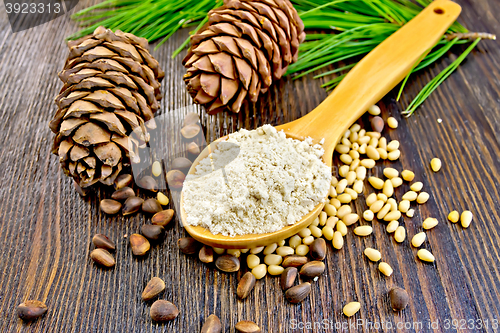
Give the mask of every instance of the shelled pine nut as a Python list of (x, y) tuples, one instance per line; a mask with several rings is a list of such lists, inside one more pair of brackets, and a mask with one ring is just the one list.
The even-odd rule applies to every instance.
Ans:
[[(344, 193), (339, 195), (338, 194), (337, 198), (342, 204), (346, 204), (351, 202), (352, 201), (352, 197), (347, 193)], [(336, 214), (333, 214), (329, 216), (332, 216)]]
[(261, 279), (265, 276), (267, 272), (267, 268), (266, 264), (259, 264), (259, 265), (253, 268), (251, 272), (253, 272), (252, 273), (256, 279)]
[[(264, 250), (264, 246), (260, 246), (262, 247), (256, 247), (250, 250), (250, 253), (253, 254), (257, 254), (263, 251)], [(215, 247), (214, 250), (215, 252)]]
[(257, 255), (251, 254), (247, 256), (247, 265), (249, 269), (252, 269), (256, 267), (260, 264), (260, 259)]
[(336, 186), (336, 190), (338, 195), (344, 192), (344, 191), (348, 184), (346, 179), (341, 179)]
[(426, 236), (425, 232), (421, 232), (416, 234), (415, 234), (412, 239), (411, 242), (412, 245), (417, 248), (421, 246), (424, 242), (426, 240)]
[(448, 214), (448, 220), (453, 223), (457, 223), (459, 219), (459, 215), (458, 211), (455, 210), (453, 211)]
[(359, 302), (351, 302), (349, 303), (343, 307), (343, 312), (345, 316), (350, 317), (351, 317), (356, 314), (359, 310), (361, 306)]
[(362, 193), (364, 188), (364, 184), (362, 180), (356, 180), (353, 185), (353, 189), (356, 193), (360, 194)]
[(283, 273), (284, 269), (282, 266), (276, 265), (269, 265), (268, 268), (268, 273), (275, 276), (277, 275), (281, 275)]
[(383, 169), (383, 172), (384, 176), (390, 179), (395, 177), (399, 176), (399, 172), (395, 169), (393, 168), (387, 167)]
[(418, 249), (417, 255), (420, 260), (428, 262), (434, 262), (435, 260), (435, 258), (432, 253), (425, 249), (420, 249), (419, 251)]
[(367, 170), (365, 166), (364, 166), (361, 165), (356, 168), (356, 175), (357, 179), (362, 181), (363, 180), (366, 178), (366, 170)]
[(387, 195), (386, 195), (383, 193), (378, 193), (377, 195), (377, 199), (380, 200), (381, 200), (385, 203), (386, 203), (388, 199)]
[(400, 145), (399, 141), (396, 140), (392, 140), (392, 141), (388, 143), (387, 147), (387, 151), (389, 152), (392, 151), (397, 150), (399, 149), (399, 145)]
[(346, 177), (348, 172), (349, 172), (349, 166), (347, 165), (342, 165), (339, 169), (339, 176), (344, 178)]
[(401, 200), (399, 204), (399, 209), (402, 213), (406, 213), (409, 210), (410, 206), (410, 201), (406, 200)]
[(367, 221), (372, 221), (374, 217), (374, 213), (370, 210), (365, 210), (363, 213), (363, 218)]
[(331, 204), (337, 209), (339, 209), (341, 206), (341, 204), (339, 200), (335, 198), (334, 198), (330, 200), (330, 204)]
[(394, 188), (396, 188), (402, 185), (403, 183), (403, 179), (400, 177), (393, 177), (395, 178), (391, 178), (390, 180)]
[(368, 207), (370, 206), (377, 201), (377, 195), (374, 193), (369, 194), (366, 198), (366, 203)]
[(391, 205), (391, 211), (395, 211), (398, 210), (398, 205), (395, 199), (394, 198), (390, 198), (386, 201)]
[(216, 254), (220, 255), (224, 254), (226, 250), (222, 248), (220, 248), (214, 247), (213, 250)]
[(281, 246), (277, 248), (276, 252), (279, 256), (284, 257), (288, 255), (291, 255), (295, 253), (295, 251), (292, 247), (288, 246)]
[(437, 172), (441, 169), (442, 163), (440, 159), (438, 158), (433, 158), (430, 162), (431, 169), (435, 172)]
[(369, 206), (369, 208), (373, 213), (377, 213), (383, 208), (385, 203), (381, 200), (378, 200), (373, 203), (373, 204)]
[(365, 248), (364, 253), (367, 258), (368, 256), (368, 259), (374, 262), (378, 262), (381, 258), (381, 254), (380, 251), (377, 250), (372, 248)]
[(387, 120), (387, 124), (390, 128), (395, 129), (398, 127), (398, 121), (393, 117), (389, 117)]
[(387, 197), (391, 197), (394, 193), (394, 188), (391, 181), (390, 180), (386, 180), (383, 185), (383, 192)]
[(380, 219), (384, 219), (384, 218), (390, 210), (391, 209), (391, 205), (389, 204), (385, 204), (383, 208), (377, 213), (377, 219), (382, 220)]
[(406, 229), (402, 226), (398, 226), (395, 231), (394, 233), (394, 237), (396, 241), (396, 242), (401, 243), (405, 240), (406, 236)]
[(358, 215), (354, 213), (352, 213), (345, 215), (342, 219), (342, 220), (346, 226), (349, 226), (355, 223), (359, 220), (359, 216)]
[(438, 225), (438, 220), (436, 218), (428, 217), (430, 218), (426, 218), (423, 223), (423, 228), (427, 230), (431, 229)]
[(379, 154), (380, 158), (384, 160), (388, 158), (388, 152), (384, 149), (380, 148), (376, 148), (376, 149)]
[(393, 220), (387, 225), (386, 230), (388, 233), (392, 233), (396, 231), (399, 226), (399, 222), (397, 220)]
[(330, 217), (329, 217), (325, 225), (326, 226), (333, 228), (335, 228), (336, 225), (339, 220), (339, 218), (337, 217), (332, 217), (334, 216)]
[(300, 230), (298, 233), (299, 236), (303, 238), (307, 237), (311, 235), (311, 231), (307, 228), (303, 228), (305, 229)]
[(389, 221), (387, 222), (394, 220), (398, 220), (401, 216), (401, 212), (397, 210), (395, 211), (391, 211), (384, 216), (384, 221)]
[(291, 237), (288, 242), (290, 247), (292, 247), (294, 249), (302, 243), (302, 240), (300, 236), (299, 235), (295, 235)]
[(371, 184), (373, 188), (380, 190), (382, 189), (384, 185), (384, 181), (381, 179), (373, 176), (368, 178), (369, 183)]
[(411, 190), (417, 192), (421, 191), (423, 187), (423, 183), (421, 182), (416, 182), (412, 184), (411, 183), (410, 188)]
[(362, 226), (360, 226), (356, 227), (353, 231), (357, 236), (367, 236), (373, 233), (373, 228), (370, 226), (366, 225)]
[(365, 159), (361, 160), (360, 164), (365, 167), (365, 168), (370, 169), (374, 167), (376, 163), (375, 160), (371, 159)]
[[(319, 224), (319, 215), (318, 217), (314, 219), (310, 226), (318, 226)], [(322, 213), (326, 213), (324, 212), (320, 212), (320, 216), (321, 214)]]
[(337, 221), (336, 230), (343, 236), (345, 236), (347, 233), (347, 227), (343, 221), (339, 221), (338, 223)]
[(346, 188), (345, 191), (346, 194), (350, 195), (351, 199), (352, 200), (356, 200), (358, 196), (358, 193), (354, 190), (350, 188)]
[(309, 226), (309, 228), (311, 231), (312, 236), (316, 238), (318, 238), (322, 236), (322, 232), (320, 228), (315, 226)]
[(429, 197), (429, 194), (426, 192), (420, 192), (417, 197), (416, 201), (418, 202), (416, 203), (422, 204), (428, 201)]
[(274, 254), (269, 254), (264, 257), (264, 263), (267, 265), (277, 265), (281, 264), (282, 260), (282, 258), (280, 255)]
[(307, 255), (309, 251), (309, 246), (304, 244), (301, 244), (297, 246), (295, 250), (295, 254), (303, 256)]
[(337, 217), (341, 219), (346, 215), (351, 213), (352, 211), (351, 207), (348, 205), (342, 205), (337, 211)]
[(335, 249), (341, 249), (343, 246), (344, 242), (342, 234), (338, 231), (337, 230), (334, 234), (332, 244)]
[(322, 228), (322, 233), (325, 239), (331, 241), (333, 239), (334, 231), (332, 227), (326, 226)]
[(417, 193), (413, 191), (408, 191), (402, 196), (402, 200), (415, 201), (417, 198)]
[(462, 212), (460, 220), (461, 220), (461, 224), (463, 228), (468, 228), (472, 222), (473, 216), (472, 212), (471, 212), (467, 210)]
[(387, 263), (385, 262), (380, 262), (378, 267), (380, 272), (384, 274), (384, 275), (389, 277), (390, 276), (392, 275), (393, 271), (392, 267)]
[(409, 209), (406, 213), (406, 215), (409, 217), (413, 217), (414, 215), (414, 211), (415, 213), (414, 209)]
[(231, 255), (237, 258), (239, 258), (241, 254), (241, 251), (238, 249), (229, 249), (225, 252), (227, 252), (227, 254)]
[(377, 105), (373, 105), (371, 106), (370, 106), (368, 110), (369, 114), (373, 115), (377, 116), (375, 115), (380, 115), (381, 111), (379, 107)]
[(309, 245), (313, 243), (314, 241), (314, 237), (311, 235), (312, 236), (308, 236), (304, 238), (303, 239), (302, 241), (304, 245)]
[(399, 159), (401, 153), (400, 150), (395, 150), (390, 152), (389, 151), (387, 158), (392, 161), (396, 161), (395, 160)]
[(265, 255), (266, 255), (274, 253), (278, 245), (277, 243), (273, 243), (269, 245), (264, 248), (263, 253)]
[[(334, 216), (337, 214), (337, 210), (332, 204), (328, 203), (326, 203), (323, 209), (327, 216)], [(337, 198), (341, 203), (343, 202), (341, 198), (343, 196), (347, 194), (342, 194)], [(350, 200), (350, 196), (348, 195), (347, 196)]]
[(414, 178), (415, 176), (413, 172), (409, 170), (403, 170), (401, 173), (402, 178), (406, 181), (411, 182)]

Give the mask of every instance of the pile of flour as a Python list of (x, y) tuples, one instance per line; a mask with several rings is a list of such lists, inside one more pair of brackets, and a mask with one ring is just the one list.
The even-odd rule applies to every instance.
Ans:
[(302, 141), (286, 138), (284, 132), (279, 132), (270, 125), (266, 125), (251, 131), (243, 129), (230, 135), (226, 142), (220, 142), (210, 157), (203, 159), (196, 168), (195, 174), (187, 176), (183, 186), (184, 209), (187, 215), (187, 224), (207, 228), (214, 234), (231, 235), (255, 234), (273, 232), (295, 223), (327, 197), (331, 180), (331, 169), (319, 158), (325, 153), (321, 145), (312, 145), (312, 138)]

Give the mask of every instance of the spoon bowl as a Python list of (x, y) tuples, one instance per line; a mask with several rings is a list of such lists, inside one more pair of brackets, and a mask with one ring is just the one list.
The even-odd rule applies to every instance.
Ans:
[[(322, 143), (325, 150), (322, 161), (331, 168), (334, 147), (345, 132), (369, 107), (377, 102), (398, 84), (434, 46), (460, 14), (461, 6), (449, 0), (435, 0), (414, 18), (380, 44), (360, 61), (321, 104), (305, 116), (284, 125), (276, 126), (277, 130), (283, 130), (287, 137), (302, 140), (310, 136), (314, 143)], [(323, 209), (324, 203), (317, 204), (311, 211), (294, 224), (271, 233), (239, 235), (233, 237), (214, 234), (202, 227), (188, 225), (182, 192), (180, 201), (181, 213), (181, 220), (185, 229), (192, 237), (209, 246), (223, 248), (249, 248), (267, 245), (292, 236), (302, 229), (310, 225)], [(226, 140), (227, 136), (215, 141), (205, 148), (193, 163), (188, 174), (193, 174), (200, 161), (210, 155), (220, 141)]]

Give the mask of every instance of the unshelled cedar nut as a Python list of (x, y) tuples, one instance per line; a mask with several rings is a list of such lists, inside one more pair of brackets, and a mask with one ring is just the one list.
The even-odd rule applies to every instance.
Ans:
[(390, 290), (389, 295), (391, 303), (391, 306), (394, 311), (400, 311), (404, 309), (407, 305), (409, 301), (409, 297), (407, 292), (403, 289), (398, 287), (394, 287), (394, 288)]
[(240, 267), (240, 263), (239, 259), (232, 255), (227, 254), (229, 255), (223, 255), (218, 257), (216, 260), (215, 264), (218, 269), (224, 272), (229, 272), (227, 273), (239, 271)]
[(121, 203), (115, 200), (111, 199), (102, 199), (100, 203), (100, 208), (104, 213), (112, 215), (118, 213), (122, 207)]
[(185, 176), (183, 172), (179, 170), (172, 170), (167, 173), (167, 183), (169, 187), (170, 188), (175, 190), (181, 188), (185, 179)]
[(185, 254), (189, 255), (196, 254), (202, 245), (192, 237), (183, 237), (178, 240), (178, 246), (181, 251)]
[(168, 301), (164, 300), (156, 300), (152, 305), (150, 311), (150, 315), (153, 320), (157, 322), (162, 322), (169, 321), (174, 319), (178, 316), (179, 312), (178, 308), (172, 303)]
[(161, 279), (157, 277), (153, 277), (148, 283), (143, 291), (141, 296), (144, 301), (146, 301), (150, 300), (154, 298), (158, 295), (165, 290), (165, 282)]
[(116, 190), (111, 196), (112, 199), (117, 200), (125, 200), (136, 195), (133, 189), (129, 187), (123, 187), (123, 188)]
[(146, 213), (155, 214), (163, 210), (162, 206), (160, 204), (155, 198), (148, 198), (150, 199), (146, 199), (142, 204), (142, 211)]
[(325, 268), (325, 264), (323, 262), (319, 261), (311, 261), (302, 266), (300, 270), (300, 275), (303, 277), (307, 278), (312, 279), (320, 275), (324, 272)]
[(139, 256), (145, 255), (149, 250), (150, 248), (150, 244), (148, 240), (143, 236), (139, 234), (133, 234), (129, 236), (129, 241), (134, 255)]
[(17, 310), (17, 314), (22, 320), (29, 321), (33, 320), (41, 316), (46, 313), (48, 309), (45, 303), (37, 300), (29, 300), (18, 305)]
[(114, 186), (116, 190), (118, 190), (131, 185), (133, 178), (131, 174), (122, 174), (117, 177), (114, 183)]
[(237, 296), (241, 299), (243, 299), (247, 297), (253, 289), (255, 285), (256, 281), (256, 279), (254, 275), (250, 272), (246, 272), (242, 277), (237, 287)]
[(285, 293), (285, 298), (291, 303), (299, 303), (303, 301), (310, 293), (311, 289), (311, 285), (309, 282), (305, 282), (296, 286), (294, 286), (288, 289)]
[(293, 286), (297, 276), (298, 272), (297, 268), (295, 267), (289, 267), (285, 269), (281, 275), (280, 284), (281, 288), (285, 291), (292, 287)]
[(148, 239), (154, 241), (162, 240), (164, 238), (165, 230), (162, 226), (158, 225), (152, 225), (146, 224), (141, 227), (141, 233)]
[(214, 260), (214, 252), (212, 247), (206, 245), (202, 247), (199, 252), (199, 260), (205, 263), (212, 263)]
[(152, 224), (157, 225), (163, 226), (164, 227), (169, 224), (169, 223), (172, 219), (174, 215), (174, 210), (172, 209), (168, 209), (159, 212), (154, 215), (153, 216), (151, 220)]
[(112, 254), (110, 253), (105, 249), (102, 248), (98, 248), (93, 250), (90, 254), (91, 259), (96, 263), (102, 266), (107, 267), (111, 267), (115, 266), (115, 260)]
[(291, 255), (284, 257), (283, 262), (280, 264), (284, 267), (299, 267), (305, 264), (309, 261), (308, 257), (299, 255)]
[(239, 321), (235, 326), (236, 332), (241, 333), (260, 333), (261, 331), (258, 325), (255, 323), (251, 321)]
[(208, 317), (203, 326), (201, 330), (201, 333), (220, 333), (222, 330), (222, 326), (220, 320), (216, 315), (213, 314)]
[(310, 250), (309, 253), (312, 258), (316, 260), (322, 260), (325, 258), (326, 254), (326, 243), (324, 239), (322, 238), (316, 238), (310, 246)]
[(105, 235), (103, 234), (97, 234), (93, 237), (92, 241), (96, 248), (102, 248), (108, 250), (115, 250), (116, 247), (114, 242)]
[(144, 201), (142, 198), (136, 197), (131, 197), (127, 198), (124, 204), (122, 209), (122, 213), (124, 216), (132, 214), (138, 212), (141, 208)]

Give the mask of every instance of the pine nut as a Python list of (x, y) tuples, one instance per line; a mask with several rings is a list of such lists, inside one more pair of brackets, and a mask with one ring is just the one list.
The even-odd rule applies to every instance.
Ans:
[(423, 183), (421, 182), (416, 182), (412, 184), (411, 183), (410, 188), (411, 190), (417, 192), (421, 191), (423, 187)]
[(417, 255), (420, 260), (428, 262), (434, 262), (435, 260), (435, 258), (432, 253), (425, 249), (420, 249), (419, 251), (418, 249)]
[(388, 143), (387, 147), (387, 151), (393, 151), (399, 149), (399, 145), (400, 145), (399, 141), (395, 140), (392, 140), (392, 141)]
[(455, 210), (451, 212), (448, 215), (448, 220), (453, 223), (459, 222), (458, 221), (459, 219), (459, 215), (458, 211)]
[(396, 241), (396, 242), (401, 243), (405, 240), (406, 236), (406, 231), (404, 227), (402, 226), (398, 226), (396, 230), (395, 229), (394, 237)]
[(427, 230), (430, 229), (434, 228), (437, 224), (438, 226), (438, 220), (436, 218), (428, 217), (430, 218), (426, 218), (423, 223), (423, 228)]
[(391, 197), (394, 193), (394, 188), (391, 181), (390, 180), (386, 180), (383, 185), (383, 192), (387, 197)]
[(152, 172), (155, 177), (157, 177), (161, 175), (162, 169), (161, 163), (159, 161), (155, 161), (152, 166)]
[(416, 201), (420, 204), (423, 204), (428, 201), (429, 197), (429, 194), (426, 192), (420, 192), (417, 197)]
[(377, 262), (381, 259), (381, 255), (380, 251), (377, 250), (372, 248), (365, 248), (364, 253), (365, 255), (370, 261)]
[(414, 215), (414, 211), (415, 213), (414, 209), (410, 209), (406, 212), (406, 216), (409, 217), (413, 217)]
[(264, 257), (264, 263), (268, 265), (277, 265), (281, 264), (282, 260), (282, 258), (280, 255), (274, 254), (269, 254)]
[(348, 146), (343, 144), (340, 144), (336, 145), (335, 149), (338, 153), (343, 154), (347, 154), (350, 150), (350, 146)]
[(347, 233), (347, 227), (343, 221), (339, 221), (336, 226), (337, 231), (341, 233), (342, 236), (345, 236)]
[(380, 262), (378, 266), (380, 272), (384, 274), (384, 275), (388, 277), (392, 275), (393, 271), (392, 267), (387, 263), (385, 262)]
[(359, 218), (359, 216), (358, 215), (354, 213), (352, 213), (345, 215), (342, 219), (342, 220), (346, 226), (349, 226), (357, 222)]
[(410, 201), (406, 200), (402, 200), (399, 204), (399, 210), (403, 213), (404, 213), (408, 212), (410, 205)]
[(354, 132), (351, 131), (351, 133), (349, 137), (349, 139), (352, 143), (353, 141), (353, 144), (357, 142), (358, 138), (358, 133)]
[(373, 186), (372, 187), (379, 190), (383, 188), (384, 182), (382, 179), (375, 177), (374, 178), (373, 176), (368, 178), (369, 183)]
[(329, 202), (337, 209), (339, 209), (341, 206), (341, 204), (339, 200), (335, 198), (334, 198)]
[(350, 188), (346, 188), (345, 193), (349, 194), (351, 198), (351, 200), (353, 200), (357, 199), (358, 195), (358, 193), (354, 190)]
[(347, 130), (344, 134), (341, 142), (346, 145), (349, 146), (351, 145), (351, 143), (348, 139), (348, 138), (350, 134), (350, 130)]
[[(362, 154), (366, 154), (366, 150), (367, 144), (366, 142), (364, 143), (362, 143), (358, 150), (359, 153)], [(365, 138), (369, 139), (368, 140), (368, 142), (370, 138), (366, 136)]]
[(265, 247), (264, 251), (263, 252), (264, 255), (268, 255), (274, 253), (278, 245), (277, 243), (273, 243)]
[(397, 220), (393, 220), (387, 225), (386, 230), (388, 233), (392, 233), (396, 231), (399, 226), (399, 222)]
[(335, 228), (336, 225), (339, 220), (339, 218), (337, 217), (329, 217), (325, 225), (326, 226), (330, 227), (331, 228)]
[(386, 214), (383, 219), (386, 221), (399, 220), (400, 217), (401, 219), (401, 212), (397, 210), (396, 211), (392, 211)]
[(366, 130), (364, 129), (360, 129), (359, 134), (358, 132), (359, 136), (358, 140), (359, 142), (359, 138), (364, 137), (366, 134)]
[[(351, 202), (352, 200), (351, 196), (347, 193), (340, 194), (337, 198), (341, 203), (346, 204)], [(330, 216), (332, 216), (331, 214)]]
[(305, 229), (300, 230), (298, 233), (299, 236), (303, 238), (307, 237), (311, 235), (311, 231), (307, 228), (303, 228)]
[(378, 145), (378, 147), (383, 149), (386, 150), (387, 146), (387, 139), (385, 137), (381, 137), (379, 140)]
[(391, 211), (395, 211), (398, 210), (398, 205), (395, 199), (394, 198), (390, 198), (386, 201), (391, 205)]
[(389, 204), (385, 204), (385, 205), (376, 215), (378, 220), (384, 219), (384, 218), (389, 212), (391, 208), (391, 205)]
[(241, 253), (244, 254), (248, 253), (250, 250), (251, 249), (247, 248), (245, 249), (240, 249)]
[(279, 256), (284, 257), (288, 255), (291, 255), (295, 253), (295, 251), (292, 247), (288, 246), (281, 246), (277, 248), (276, 252)]
[(303, 238), (302, 242), (304, 243), (302, 244), (308, 245), (312, 244), (314, 242), (314, 238), (311, 234), (311, 236), (306, 236), (308, 237)]
[(370, 106), (368, 110), (369, 114), (370, 114), (375, 116), (380, 115), (381, 111), (379, 107), (377, 105), (374, 105)]
[(339, 159), (345, 164), (349, 165), (352, 161), (352, 157), (350, 155), (346, 154), (341, 154)]
[(343, 180), (340, 180), (336, 187), (337, 194), (339, 194), (343, 193), (348, 184), (346, 179), (341, 179)]
[(378, 138), (372, 137), (369, 142), (367, 148), (371, 146), (372, 147), (376, 149), (376, 148), (378, 144)]
[(332, 184), (330, 187), (329, 196), (332, 197), (336, 197), (337, 195), (337, 193), (335, 188)]
[(343, 165), (339, 167), (339, 176), (344, 178), (348, 175), (347, 174), (349, 171), (350, 170), (348, 165)]
[(371, 226), (365, 225), (363, 226), (359, 226), (355, 228), (354, 228), (353, 232), (358, 236), (367, 236), (373, 233), (373, 229)]
[(390, 179), (392, 184), (394, 188), (396, 188), (402, 185), (403, 183), (403, 179), (400, 177), (395, 177)]
[(384, 160), (388, 158), (388, 152), (384, 149), (380, 148), (376, 148), (376, 149), (379, 154), (380, 158)]
[(224, 248), (220, 248), (214, 247), (213, 250), (216, 254), (221, 255), (225, 253), (225, 249)]
[(353, 159), (353, 162), (350, 164), (349, 169), (350, 171), (354, 171), (360, 166), (360, 162), (359, 158)]
[(346, 177), (346, 178), (348, 185), (352, 185), (356, 179), (356, 175), (355, 171), (349, 171)]
[[(252, 254), (256, 254), (260, 253), (264, 250), (264, 246), (260, 247), (257, 247), (250, 250), (251, 255)], [(214, 247), (214, 250), (217, 254), (217, 252)]]
[(356, 175), (357, 179), (362, 181), (366, 178), (366, 174), (367, 168), (361, 165), (356, 168)]
[[(327, 216), (335, 216), (337, 213), (337, 209), (332, 205), (328, 203), (326, 203), (323, 209)], [(341, 203), (343, 202), (345, 197), (341, 197), (343, 196), (347, 196), (345, 195), (347, 194), (342, 194), (337, 198)], [(350, 197), (348, 194), (347, 197), (350, 199)], [(350, 203), (351, 200), (349, 200)]]
[(371, 159), (365, 159), (361, 160), (360, 164), (365, 167), (365, 168), (370, 169), (374, 167), (376, 163), (375, 160)]
[(302, 243), (302, 240), (300, 236), (298, 235), (293, 235), (289, 240), (289, 246), (293, 248), (294, 249)]
[(257, 255), (251, 254), (247, 256), (247, 265), (249, 269), (252, 269), (256, 267), (260, 264), (260, 259)]
[(316, 238), (320, 238), (322, 236), (322, 232), (320, 228), (316, 226), (309, 226), (309, 228), (311, 231), (312, 236)]
[(370, 131), (371, 132), (367, 132), (366, 135), (370, 136), (368, 137), (379, 139), (381, 137), (381, 133), (380, 132)]
[[(315, 218), (311, 224), (313, 226), (318, 226), (319, 224), (319, 216)], [(326, 213), (322, 211), (321, 213), (320, 211), (320, 216), (321, 214), (322, 213), (326, 214)]]
[(420, 232), (413, 236), (412, 241), (411, 239), (411, 244), (415, 247), (417, 248), (421, 246), (424, 242), (426, 240), (426, 236), (425, 232)]
[(396, 129), (398, 126), (398, 122), (394, 117), (390, 117), (387, 119), (387, 123), (390, 128)]
[(383, 208), (385, 203), (381, 200), (378, 200), (370, 206), (369, 207), (369, 208), (373, 213), (377, 213)]
[[(375, 161), (380, 159), (380, 155), (378, 151), (371, 145), (368, 145), (366, 149), (366, 154), (370, 159), (375, 160)], [(371, 142), (369, 143), (371, 144)]]
[[(349, 155), (352, 159), (352, 160), (351, 164), (354, 160), (358, 159), (358, 161), (360, 156), (359, 152), (358, 152), (352, 148), (351, 149), (349, 153)], [(358, 145), (358, 149), (359, 147), (359, 146), (356, 142), (352, 144), (354, 148), (354, 145)]]
[(251, 272), (253, 272), (252, 273), (256, 279), (261, 279), (266, 276), (267, 270), (267, 266), (264, 264), (259, 264), (259, 265), (253, 268)]
[(465, 211), (463, 211), (461, 215), (461, 224), (463, 228), (468, 228), (471, 223), (473, 218), (473, 213), (467, 210)]
[(300, 246), (299, 244), (295, 250), (295, 254), (303, 256), (307, 255), (309, 251), (309, 246), (304, 244), (301, 244)]
[(356, 123), (352, 125), (350, 129), (351, 133), (355, 132), (359, 132), (361, 128), (361, 126), (357, 123)]
[(359, 147), (358, 152), (363, 153), (359, 150), (364, 146), (364, 147), (366, 151), (366, 147), (371, 139), (369, 136), (365, 135), (363, 136), (358, 136), (358, 142), (360, 145), (360, 149)]
[(387, 202), (388, 198), (384, 193), (378, 193), (377, 195), (377, 199), (380, 200), (381, 200), (385, 203)]
[(227, 252), (227, 254), (231, 255), (237, 258), (239, 258), (241, 255), (241, 251), (238, 249), (228, 249)]
[(438, 172), (441, 168), (442, 164), (441, 160), (438, 158), (433, 158), (430, 163), (431, 167), (431, 168), (434, 172)]
[(392, 161), (396, 161), (395, 160), (399, 159), (401, 153), (400, 150), (395, 150), (390, 152), (389, 151), (387, 158)]
[(366, 201), (367, 206), (370, 206), (377, 201), (377, 194), (373, 193), (371, 193), (371, 194), (367, 196)]
[(372, 221), (374, 217), (374, 213), (370, 210), (365, 210), (363, 213), (363, 218), (367, 221)]
[(402, 200), (404, 200), (413, 201), (417, 199), (417, 193), (413, 191), (408, 191), (402, 196)]
[(332, 244), (335, 249), (341, 249), (343, 246), (344, 242), (342, 234), (339, 231), (335, 231), (333, 239)]
[(169, 204), (169, 199), (166, 195), (161, 192), (158, 192), (157, 195), (157, 199), (159, 203), (163, 206), (165, 206)]
[(412, 171), (408, 170), (403, 170), (401, 173), (401, 175), (404, 180), (409, 182), (413, 180), (415, 175), (414, 174)]
[(333, 176), (331, 181), (331, 185), (334, 186), (336, 186), (338, 184), (338, 180), (337, 178)]
[(274, 265), (269, 265), (268, 268), (268, 273), (273, 276), (280, 275), (283, 273), (284, 269), (282, 266)]
[(325, 239), (331, 241), (333, 239), (334, 231), (332, 227), (326, 226), (322, 228), (322, 233)]
[(342, 205), (337, 211), (337, 217), (341, 219), (348, 214), (350, 214), (352, 211), (350, 206), (348, 205)]
[(383, 173), (385, 177), (390, 178), (388, 179), (393, 178), (399, 176), (399, 172), (395, 169), (393, 168), (387, 167), (383, 169)]
[(356, 193), (360, 194), (362, 193), (364, 188), (364, 184), (362, 180), (358, 180), (354, 182), (353, 189)]
[(354, 315), (360, 310), (361, 304), (358, 302), (351, 302), (344, 306), (343, 311), (344, 315), (348, 317), (352, 317)]

